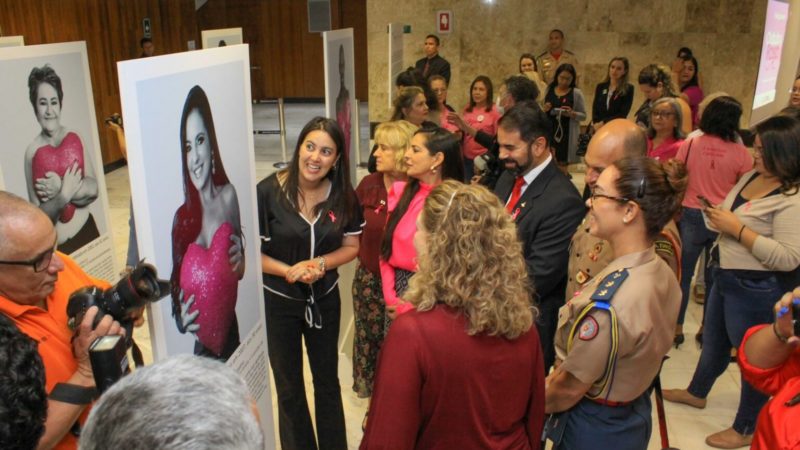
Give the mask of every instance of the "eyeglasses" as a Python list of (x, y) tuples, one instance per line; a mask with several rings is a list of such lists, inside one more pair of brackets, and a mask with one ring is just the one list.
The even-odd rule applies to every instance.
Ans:
[(593, 202), (598, 198), (603, 198), (619, 202), (620, 203), (626, 203), (632, 200), (629, 199), (624, 197), (619, 197), (593, 192), (592, 191), (591, 198), (592, 202)]
[(0, 261), (0, 264), (29, 266), (33, 268), (34, 272), (42, 272), (48, 268), (52, 260), (52, 258), (57, 248), (57, 242), (53, 247), (53, 248), (46, 251), (31, 260), (23, 261)]
[(655, 110), (651, 111), (651, 116), (654, 118), (669, 118), (674, 116), (675, 115), (673, 112), (665, 111), (658, 111)]

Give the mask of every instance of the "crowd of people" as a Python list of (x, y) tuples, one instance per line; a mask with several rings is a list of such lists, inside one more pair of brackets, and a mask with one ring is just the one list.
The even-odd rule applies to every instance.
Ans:
[[(697, 57), (683, 47), (671, 67), (652, 63), (639, 71), (638, 84), (646, 99), (630, 119), (633, 97), (628, 58), (612, 57), (605, 80), (597, 85), (590, 116), (581, 90), (578, 57), (564, 49), (564, 32), (552, 29), (547, 52), (520, 56), (518, 73), (497, 84), (484, 75), (475, 76), (469, 86), (469, 101), (460, 112), (446, 103), (451, 65), (439, 54), (439, 37), (427, 35), (422, 59), (398, 77), (392, 118), (376, 128), (370, 174), (352, 187), (344, 135), (335, 120), (315, 116), (302, 129), (289, 166), (260, 181), (256, 189), (269, 356), (277, 398), (280, 443), (283, 449), (346, 449), (347, 437), (338, 366), (341, 302), (338, 267), (357, 261), (352, 293), (355, 319), (352, 390), (371, 404), (363, 421), (362, 449), (417, 448), (541, 448), (550, 439), (555, 449), (645, 449), (651, 438), (651, 392), (669, 348), (684, 343), (683, 325), (697, 259), (704, 255), (706, 293), (700, 358), (688, 389), (666, 389), (664, 399), (704, 409), (709, 391), (737, 348), (742, 374), (741, 398), (733, 425), (705, 439), (714, 448), (798, 446), (800, 434), (789, 425), (799, 417), (800, 355), (796, 321), (800, 316), (800, 236), (794, 227), (800, 217), (800, 77), (795, 81), (787, 110), (755, 126), (752, 154), (743, 143), (741, 102), (721, 92), (704, 98)], [(87, 275), (58, 249), (59, 237), (50, 217), (22, 198), (0, 191), (0, 349), (2, 396), (0, 446), (4, 448), (114, 448), (136, 442), (140, 448), (262, 448), (264, 440), (244, 382), (222, 363), (192, 356), (174, 358), (140, 370), (116, 384), (88, 411), (96, 396), (87, 349), (97, 337), (126, 333), (108, 314), (95, 325), (96, 307), (90, 308), (74, 333), (66, 326), (65, 303), (72, 290), (82, 284), (108, 285)], [(187, 102), (183, 134), (214, 123)], [(303, 376), (304, 347), (313, 378), (316, 417), (312, 423)], [(586, 188), (582, 196), (570, 179), (568, 164), (584, 162)], [(218, 183), (201, 187), (225, 193), (224, 170)], [(191, 332), (192, 319), (178, 314), (176, 318)], [(7, 373), (25, 374), (24, 384)], [(178, 285), (172, 295), (184, 302)], [(198, 222), (197, 240), (206, 235)]]

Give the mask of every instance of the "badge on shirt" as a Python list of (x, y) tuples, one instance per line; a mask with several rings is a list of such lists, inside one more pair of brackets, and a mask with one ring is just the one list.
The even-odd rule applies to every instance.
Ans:
[(584, 284), (589, 278), (587, 274), (583, 271), (579, 270), (575, 277), (575, 280), (580, 284)]
[(599, 326), (596, 320), (591, 316), (587, 316), (581, 323), (578, 335), (579, 339), (585, 341), (589, 341), (593, 339), (597, 335), (599, 330)]
[(483, 122), (484, 118), (484, 116), (485, 115), (481, 114), (476, 117), (476, 118), (478, 122)]

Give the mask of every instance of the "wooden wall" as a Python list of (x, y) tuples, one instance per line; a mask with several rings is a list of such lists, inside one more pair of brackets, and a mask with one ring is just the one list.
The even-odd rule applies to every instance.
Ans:
[(86, 41), (103, 162), (107, 164), (122, 158), (114, 135), (106, 130), (103, 119), (110, 114), (121, 111), (116, 64), (117, 61), (139, 57), (139, 39), (143, 36), (142, 19), (149, 16), (151, 23), (151, 31), (157, 54), (185, 51), (188, 41), (198, 35), (194, 13), (194, 0), (1, 0), (0, 5), (0, 25), (4, 35), (23, 35), (26, 45), (79, 41)]
[[(197, 47), (201, 49), (200, 30), (242, 26), (245, 41), (250, 44), (252, 97), (256, 99), (284, 97), (324, 98), (323, 48), (320, 33), (308, 33), (308, 16), (306, 0), (210, 0), (196, 12), (194, 0), (0, 0), (0, 25), (3, 35), (24, 35), (26, 45), (86, 40), (97, 120), (104, 165), (122, 158), (115, 139), (105, 126), (103, 119), (112, 113), (121, 111), (116, 62), (139, 57), (139, 40), (143, 35), (142, 21), (146, 16), (151, 22), (151, 34), (157, 55), (188, 50), (188, 40), (195, 40)], [(356, 80), (356, 96), (362, 101), (368, 97), (366, 23), (366, 0), (331, 0), (332, 29), (354, 27)]]
[[(244, 40), (250, 45), (252, 95), (254, 99), (285, 97), (323, 98), (324, 94), (323, 44), (320, 33), (309, 33), (307, 3), (301, 0), (210, 0), (197, 11), (198, 30), (223, 28), (242, 27)], [(356, 75), (356, 97), (365, 100), (368, 94), (367, 71), (366, 0), (331, 0), (331, 24), (333, 29), (353, 27), (354, 31), (354, 44)]]

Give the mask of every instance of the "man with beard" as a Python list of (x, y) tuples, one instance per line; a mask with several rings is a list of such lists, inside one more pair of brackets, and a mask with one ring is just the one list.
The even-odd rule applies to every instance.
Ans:
[(506, 204), (506, 208), (516, 222), (530, 281), (535, 291), (533, 302), (539, 309), (540, 315), (536, 322), (543, 350), (545, 372), (549, 371), (555, 357), (553, 343), (559, 309), (564, 303), (563, 293), (566, 286), (570, 238), (585, 213), (582, 199), (576, 188), (559, 169), (550, 151), (551, 123), (544, 112), (538, 108), (520, 104), (510, 109), (499, 121), (497, 137), (499, 148), (499, 158), (506, 169), (497, 182), (494, 192)]

